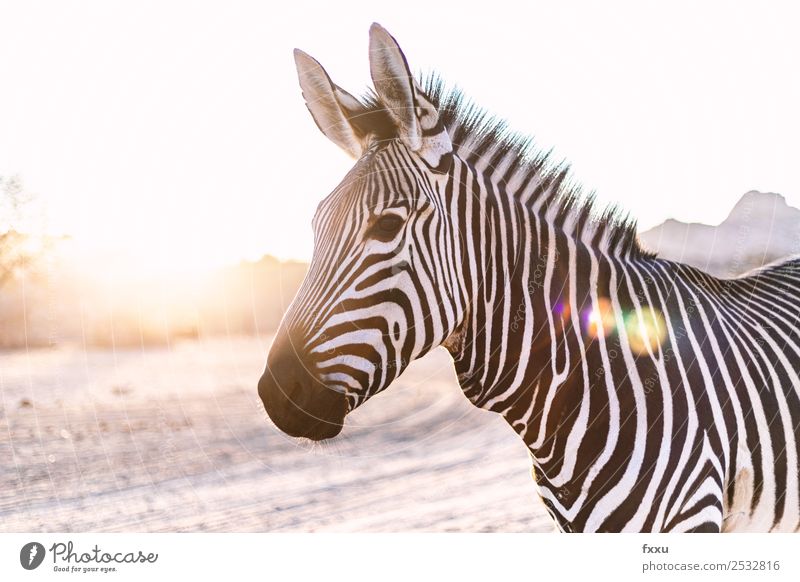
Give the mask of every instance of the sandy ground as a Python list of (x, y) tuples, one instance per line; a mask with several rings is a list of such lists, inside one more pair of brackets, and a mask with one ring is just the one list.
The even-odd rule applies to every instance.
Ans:
[(184, 343), (162, 349), (98, 351), (70, 348), (0, 353), (0, 531), (498, 531), (552, 531), (552, 525), (535, 493), (525, 447), (499, 416), (473, 408), (459, 391), (448, 355), (440, 349), (413, 365), (390, 390), (378, 396), (348, 417), (348, 426), (336, 441), (315, 445), (287, 437), (270, 424), (254, 389), (264, 364), (268, 342), (249, 338)]

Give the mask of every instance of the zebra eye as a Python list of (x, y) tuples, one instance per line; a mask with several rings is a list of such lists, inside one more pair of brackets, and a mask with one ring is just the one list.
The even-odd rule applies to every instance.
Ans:
[(387, 214), (380, 217), (373, 226), (371, 234), (377, 238), (387, 240), (393, 238), (404, 224), (404, 220), (399, 216), (392, 214)]
[(395, 232), (399, 229), (402, 224), (402, 220), (399, 216), (393, 215), (386, 215), (381, 217), (378, 221), (378, 225), (381, 230), (385, 232)]

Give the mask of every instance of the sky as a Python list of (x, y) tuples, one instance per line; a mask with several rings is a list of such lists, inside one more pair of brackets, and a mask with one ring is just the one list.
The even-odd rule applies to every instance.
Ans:
[(337, 84), (358, 95), (369, 85), (368, 27), (377, 20), (397, 38), (415, 72), (435, 71), (518, 130), (533, 135), (539, 145), (572, 164), (573, 176), (604, 203), (618, 203), (647, 229), (668, 218), (718, 224), (744, 192), (753, 189), (782, 193), (790, 204), (800, 207), (800, 37), (791, 3), (505, 2), (309, 2), (52, 2), (3, 0), (0, 4), (0, 175), (19, 175), (44, 208), (49, 232), (69, 234), (79, 247), (153, 270), (189, 270), (272, 254), (282, 258), (309, 259), (312, 251), (311, 219), (317, 204), (342, 178), (353, 162), (320, 134), (303, 105), (291, 51), (298, 46), (319, 60)]

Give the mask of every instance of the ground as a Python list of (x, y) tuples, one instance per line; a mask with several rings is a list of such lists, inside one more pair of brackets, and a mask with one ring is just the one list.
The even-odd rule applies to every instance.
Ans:
[(95, 350), (72, 347), (0, 353), (0, 527), (0, 531), (359, 531), (552, 531), (553, 527), (534, 491), (526, 448), (499, 416), (473, 408), (459, 392), (448, 354), (440, 349), (415, 364), (386, 392), (377, 396), (348, 417), (348, 425), (337, 440), (315, 445), (282, 435), (268, 420), (256, 392), (256, 382), (265, 364), (268, 340), (233, 338), (182, 343), (158, 349)]

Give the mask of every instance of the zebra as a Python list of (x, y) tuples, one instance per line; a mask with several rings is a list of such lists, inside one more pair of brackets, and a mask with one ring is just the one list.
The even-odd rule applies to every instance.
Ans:
[(719, 279), (687, 265), (659, 258), (639, 245), (635, 222), (615, 207), (603, 210), (573, 182), (568, 169), (436, 77), (416, 80), (397, 41), (380, 25), (372, 24), (369, 37), (369, 67), (375, 90), (359, 99), (333, 83), (318, 61), (296, 49), (295, 60), (305, 103), (320, 131), (357, 161), (342, 181), (319, 205), (313, 218), (314, 252), (308, 272), (278, 329), (257, 391), (272, 422), (288, 435), (316, 440), (330, 439), (341, 432), (346, 414), (389, 386), (411, 361), (442, 345), (450, 352), (462, 391), (474, 406), (501, 414), (527, 446), (539, 495), (559, 530), (570, 532), (646, 532), (799, 531), (800, 381), (800, 258), (790, 259), (732, 279)]

